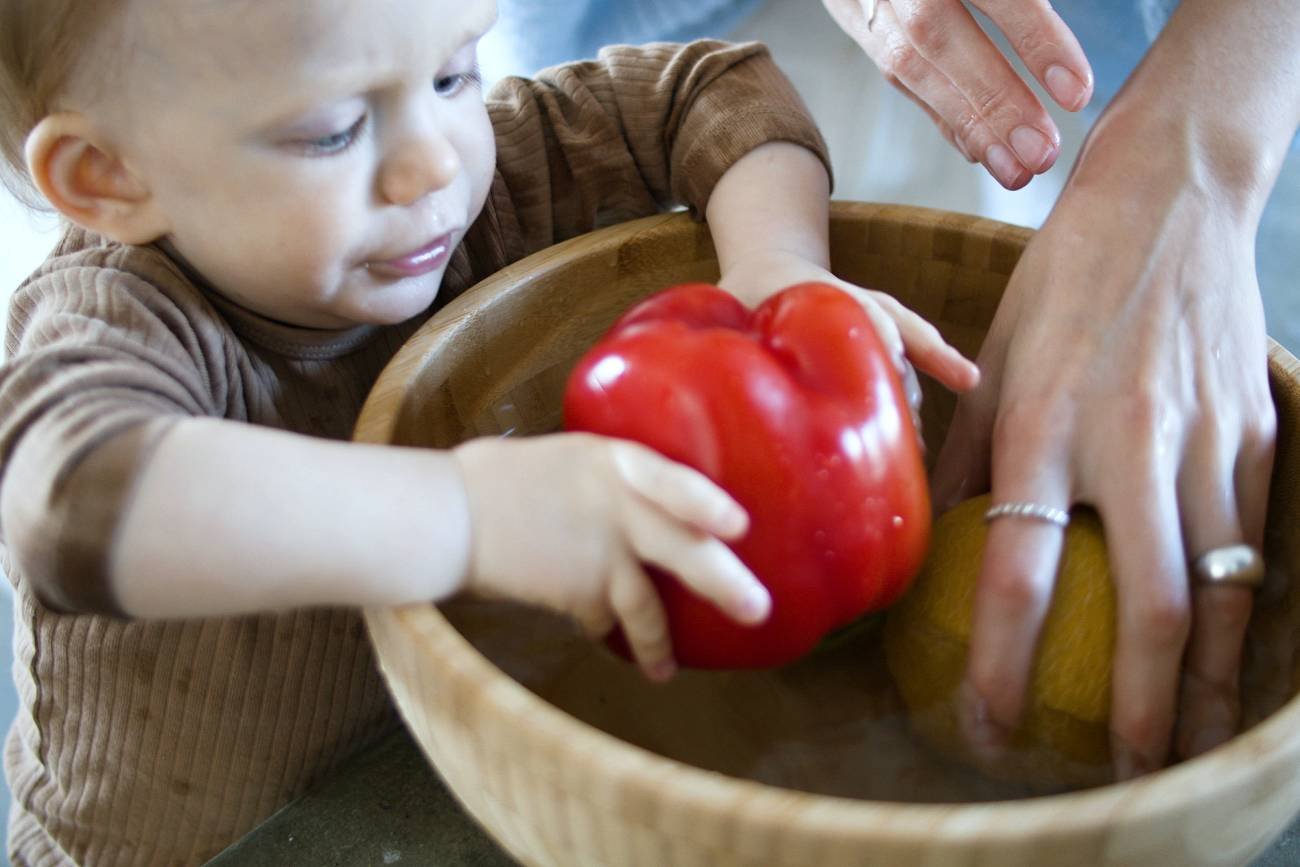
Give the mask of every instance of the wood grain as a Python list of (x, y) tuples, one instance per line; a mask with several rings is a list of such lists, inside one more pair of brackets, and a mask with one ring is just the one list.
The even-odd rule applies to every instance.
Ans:
[[(710, 772), (633, 746), (558, 709), (501, 672), (432, 606), (369, 610), (365, 615), (386, 678), (404, 716), (424, 750), (468, 810), (522, 863), (563, 867), (698, 865), (953, 865), (1246, 864), (1300, 811), (1300, 656), (1300, 592), (1288, 579), (1300, 564), (1296, 493), (1300, 486), (1300, 362), (1275, 344), (1270, 351), (1270, 374), (1279, 414), (1279, 437), (1266, 554), (1272, 572), (1251, 628), (1255, 640), (1244, 676), (1251, 729), (1211, 753), (1133, 782), (1068, 794), (996, 803), (933, 805), (854, 800), (799, 792)], [(419, 331), (384, 372), (363, 410), (355, 435), (362, 442), (447, 447), (474, 435), (545, 433), (559, 428), (559, 398), (570, 365), (628, 305), (655, 290), (677, 282), (716, 279), (716, 264), (706, 228), (678, 214), (642, 219), (571, 240), (516, 264), (465, 293)], [(910, 207), (836, 202), (832, 214), (833, 269), (848, 280), (892, 293), (934, 322), (949, 340), (974, 356), (1030, 231), (982, 219)], [(927, 382), (923, 426), (933, 450), (946, 429), (954, 400)]]

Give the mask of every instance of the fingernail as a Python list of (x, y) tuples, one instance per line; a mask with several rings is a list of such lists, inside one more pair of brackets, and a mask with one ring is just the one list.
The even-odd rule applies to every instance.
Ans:
[(1058, 104), (1070, 111), (1076, 111), (1082, 106), (1086, 90), (1085, 86), (1081, 80), (1065, 67), (1058, 65), (1053, 65), (1047, 69), (1044, 78), (1047, 88)]
[(999, 143), (994, 143), (986, 150), (985, 163), (996, 178), (1003, 186), (1009, 189), (1017, 189), (1023, 185), (1022, 178), (1028, 174), (1026, 170), (1005, 146)]
[(1048, 137), (1038, 130), (1029, 126), (1021, 126), (1014, 129), (1010, 135), (1010, 142), (1021, 164), (1034, 172), (1041, 171), (1051, 156), (1053, 149), (1052, 144)]
[(723, 512), (718, 523), (719, 535), (729, 539), (743, 535), (748, 526), (748, 516), (744, 509), (737, 506), (731, 505)]
[(1229, 729), (1218, 726), (1208, 726), (1197, 731), (1191, 738), (1188, 758), (1202, 754), (1221, 745), (1231, 739), (1234, 733)]
[(677, 666), (674, 660), (670, 659), (666, 659), (660, 661), (652, 666), (648, 672), (649, 679), (656, 683), (663, 683), (671, 680), (677, 671)]
[(752, 585), (746, 592), (740, 603), (738, 611), (743, 622), (757, 625), (767, 619), (771, 605), (771, 597), (767, 590), (761, 585)]

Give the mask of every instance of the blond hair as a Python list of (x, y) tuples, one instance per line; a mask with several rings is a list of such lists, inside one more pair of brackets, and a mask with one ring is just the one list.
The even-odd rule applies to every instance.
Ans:
[(0, 0), (0, 158), (0, 180), (20, 200), (37, 209), (48, 207), (33, 185), (27, 171), (24, 153), (26, 137), (40, 120), (57, 109), (57, 104), (76, 69), (76, 64), (88, 55), (92, 38), (114, 8), (125, 5), (124, 0)]

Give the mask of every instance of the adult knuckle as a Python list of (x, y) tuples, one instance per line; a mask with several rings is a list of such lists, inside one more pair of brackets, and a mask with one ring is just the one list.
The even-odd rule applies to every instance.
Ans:
[(895, 86), (906, 85), (919, 81), (923, 76), (922, 72), (925, 62), (915, 45), (900, 33), (890, 36), (885, 47), (883, 62), (883, 71)]
[(1248, 408), (1243, 421), (1243, 442), (1250, 447), (1257, 449), (1266, 447), (1271, 449), (1276, 441), (1278, 424), (1276, 411), (1271, 398)]
[(1154, 706), (1127, 707), (1122, 717), (1115, 721), (1115, 731), (1121, 740), (1142, 751), (1148, 751), (1156, 745), (1162, 743), (1168, 735), (1171, 721), (1167, 713)]
[(982, 85), (969, 98), (978, 116), (990, 122), (1005, 119), (1009, 120), (1019, 113), (1015, 107), (1007, 87), (1000, 85)]
[(1010, 33), (1009, 38), (1015, 54), (1029, 62), (1046, 49), (1053, 47), (1049, 37), (1045, 38), (1044, 29), (1038, 16), (1030, 19), (1029, 15), (1035, 14), (1035, 10), (1026, 10), (1025, 15), (1016, 17), (1003, 31)]
[(1018, 570), (1000, 570), (987, 577), (985, 586), (996, 601), (999, 609), (1007, 616), (1017, 620), (1036, 616), (1046, 609), (1047, 601), (1047, 594), (1029, 574)]
[(1125, 429), (1142, 442), (1148, 442), (1157, 438), (1162, 430), (1162, 422), (1166, 408), (1166, 399), (1159, 394), (1156, 388), (1148, 384), (1139, 384), (1120, 398), (1116, 416)]
[(1185, 591), (1171, 585), (1146, 594), (1134, 604), (1135, 627), (1149, 644), (1165, 648), (1181, 646), (1187, 641), (1192, 619), (1189, 600)]
[(971, 153), (975, 153), (984, 125), (984, 119), (974, 111), (964, 110), (954, 119), (950, 123), (954, 136), (963, 143)]
[(976, 666), (971, 669), (968, 676), (970, 685), (976, 693), (984, 699), (987, 703), (990, 716), (997, 720), (1013, 720), (1017, 717), (1020, 706), (1020, 698), (1017, 694), (1018, 682), (1008, 678), (1004, 671), (995, 669), (990, 666)]
[(1016, 54), (1022, 58), (1028, 58), (1033, 56), (1041, 44), (1035, 32), (1012, 27), (1012, 32), (1009, 37), (1012, 47)]
[(926, 2), (919, 2), (911, 14), (906, 15), (902, 23), (908, 35), (921, 54), (928, 57), (936, 57), (942, 55), (951, 43), (951, 34), (947, 18), (934, 9), (934, 4)]

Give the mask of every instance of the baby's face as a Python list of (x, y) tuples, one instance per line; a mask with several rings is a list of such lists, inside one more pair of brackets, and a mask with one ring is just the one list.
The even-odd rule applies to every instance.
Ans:
[(477, 82), (475, 44), (495, 18), (495, 0), (132, 0), (119, 70), (126, 85), (87, 110), (111, 130), (129, 168), (144, 181), (171, 223), (167, 243), (221, 293), (247, 307), (287, 323), (322, 328), (403, 321), (429, 306), (439, 288), (448, 258), (483, 205), (493, 174), (495, 142)]

